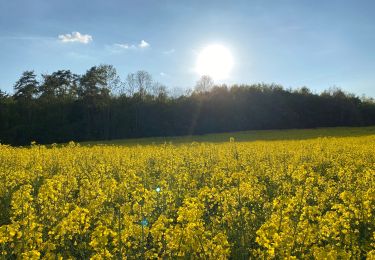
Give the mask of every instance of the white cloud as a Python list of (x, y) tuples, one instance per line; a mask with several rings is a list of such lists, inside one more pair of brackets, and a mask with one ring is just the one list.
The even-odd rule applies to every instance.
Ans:
[(140, 48), (145, 48), (150, 47), (150, 44), (144, 40), (141, 40), (141, 41), (138, 46)]
[(136, 49), (136, 46), (135, 45), (131, 45), (124, 43), (126, 44), (116, 43), (115, 42), (114, 46), (122, 49)]
[(93, 40), (92, 36), (88, 34), (82, 34), (79, 32), (72, 32), (70, 35), (70, 33), (62, 35), (58, 35), (58, 39), (64, 43), (71, 42), (77, 42), (85, 44), (87, 44)]
[(175, 51), (175, 49), (171, 49), (169, 50), (163, 51), (163, 53), (168, 55), (174, 53)]
[(161, 72), (160, 71), (159, 76), (165, 78), (169, 78), (172, 76), (170, 74), (163, 72)]
[(141, 40), (141, 41), (138, 45), (126, 43), (114, 43), (111, 47), (112, 51), (115, 52), (119, 52), (125, 50), (131, 50), (144, 49), (150, 47), (150, 44), (144, 40)]

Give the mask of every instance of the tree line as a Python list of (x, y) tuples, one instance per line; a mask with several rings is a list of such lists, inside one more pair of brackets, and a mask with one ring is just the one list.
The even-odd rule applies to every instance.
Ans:
[(318, 127), (375, 125), (375, 99), (359, 97), (336, 88), (332, 88), (317, 94), (304, 87), (297, 89), (286, 89), (276, 84), (228, 85), (215, 85), (208, 76), (203, 76), (192, 90), (180, 95), (172, 95), (164, 85), (154, 81), (148, 72), (142, 71), (128, 74), (125, 80), (121, 80), (115, 68), (111, 65), (92, 66), (84, 75), (78, 75), (68, 70), (59, 70), (50, 74), (42, 74), (40, 81), (34, 71), (25, 71), (14, 85), (14, 94), (8, 94), (0, 90), (0, 142), (15, 145), (24, 145), (34, 141), (41, 143), (55, 143), (71, 141), (104, 140), (127, 138), (158, 136), (172, 136), (261, 129), (313, 128)]

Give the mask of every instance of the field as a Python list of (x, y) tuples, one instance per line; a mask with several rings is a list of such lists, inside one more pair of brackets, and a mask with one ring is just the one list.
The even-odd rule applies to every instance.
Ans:
[(268, 130), (256, 130), (227, 133), (196, 135), (172, 137), (160, 137), (144, 138), (122, 139), (116, 140), (83, 142), (82, 145), (108, 144), (111, 145), (125, 145), (129, 146), (140, 145), (149, 145), (169, 143), (178, 144), (188, 144), (194, 142), (204, 142), (215, 143), (228, 142), (232, 136), (234, 137), (236, 142), (241, 142), (265, 140), (271, 141), (276, 140), (301, 140), (322, 137), (355, 137), (360, 136), (375, 135), (375, 126), (371, 126), (369, 127), (341, 127), (327, 128), (305, 129)]
[(288, 258), (375, 259), (375, 127), (307, 130), (259, 131), (167, 139), (160, 138), (125, 141), (121, 140), (99, 145), (95, 143), (43, 146), (34, 144), (29, 147), (17, 148), (0, 144), (0, 250), (3, 258), (37, 259), (41, 258), (56, 259), (189, 258), (208, 259)]

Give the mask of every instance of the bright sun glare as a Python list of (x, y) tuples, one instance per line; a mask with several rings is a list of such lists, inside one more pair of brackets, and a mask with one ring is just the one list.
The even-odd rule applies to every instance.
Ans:
[(221, 45), (216, 44), (214, 45), (210, 45), (206, 47), (199, 53), (196, 65), (196, 72), (201, 75), (207, 75), (213, 78), (213, 80), (222, 80), (228, 78), (231, 70), (233, 66), (233, 58), (231, 52), (225, 47)]

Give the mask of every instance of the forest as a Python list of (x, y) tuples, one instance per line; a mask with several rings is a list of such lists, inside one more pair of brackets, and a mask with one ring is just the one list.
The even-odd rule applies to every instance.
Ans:
[(12, 94), (0, 90), (0, 143), (15, 145), (26, 145), (33, 141), (40, 143), (61, 143), (70, 141), (107, 140), (128, 138), (189, 135), (249, 130), (304, 128), (344, 126), (362, 126), (375, 125), (375, 102), (373, 98), (360, 97), (337, 88), (331, 88), (318, 94), (305, 87), (293, 89), (276, 84), (228, 85), (216, 85), (209, 76), (202, 76), (192, 89), (179, 94), (171, 93), (166, 86), (154, 81), (151, 74), (145, 71), (139, 71), (128, 74), (125, 80), (121, 80), (115, 68), (111, 65), (98, 65), (90, 68), (82, 76), (67, 70), (59, 70), (50, 74), (43, 74), (39, 77), (34, 71), (25, 71), (14, 85)]

